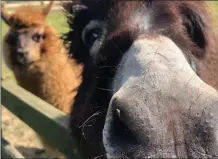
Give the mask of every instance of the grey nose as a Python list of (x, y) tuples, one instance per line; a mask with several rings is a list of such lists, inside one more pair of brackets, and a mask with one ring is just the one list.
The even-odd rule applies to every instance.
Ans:
[(141, 88), (136, 86), (130, 88), (125, 86), (115, 93), (111, 100), (107, 115), (103, 133), (103, 139), (105, 148), (108, 153), (112, 155), (111, 157), (118, 156), (120, 158), (124, 158), (119, 154), (124, 154), (130, 158), (134, 158), (134, 154), (136, 151), (140, 151), (140, 146), (145, 143), (148, 145), (148, 148), (151, 147), (151, 141), (154, 135), (152, 137), (151, 122), (148, 116), (148, 110), (145, 101), (143, 97)]

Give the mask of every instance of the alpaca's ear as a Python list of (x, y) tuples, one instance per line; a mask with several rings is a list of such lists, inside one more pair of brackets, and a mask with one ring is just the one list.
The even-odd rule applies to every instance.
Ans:
[(52, 7), (52, 6), (54, 2), (55, 1), (50, 1), (49, 3), (43, 10), (44, 15), (47, 16)]
[(1, 16), (5, 23), (9, 25), (10, 27), (10, 16), (7, 12), (5, 8), (5, 4), (3, 1), (1, 4)]

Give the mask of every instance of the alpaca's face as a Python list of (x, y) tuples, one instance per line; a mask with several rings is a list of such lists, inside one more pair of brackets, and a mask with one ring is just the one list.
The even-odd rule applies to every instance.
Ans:
[(3, 43), (3, 49), (5, 60), (9, 67), (18, 66), (27, 66), (39, 60), (41, 56), (45, 51), (42, 45), (46, 37), (44, 32), (45, 28), (45, 20), (52, 6), (53, 2), (51, 2), (47, 5), (41, 9), (36, 8), (30, 5), (26, 5), (20, 6), (15, 9), (14, 13), (10, 14), (7, 12), (4, 3), (1, 4), (1, 16), (4, 21), (10, 28), (7, 34), (5, 35)]
[(43, 51), (41, 48), (44, 39), (46, 38), (44, 32), (44, 28), (43, 26), (27, 27), (23, 26), (18, 23), (12, 23), (11, 27), (8, 33), (6, 34), (4, 42), (5, 44), (4, 48), (8, 50), (4, 51), (11, 60), (12, 64), (23, 65), (28, 65), (39, 60)]

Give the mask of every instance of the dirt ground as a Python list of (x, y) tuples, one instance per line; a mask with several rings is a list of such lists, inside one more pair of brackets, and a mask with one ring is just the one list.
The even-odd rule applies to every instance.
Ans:
[(56, 158), (47, 152), (46, 151), (42, 152), (43, 148), (43, 147), (33, 130), (27, 125), (20, 120), (3, 106), (2, 107), (2, 132), (5, 139), (12, 145), (26, 158)]

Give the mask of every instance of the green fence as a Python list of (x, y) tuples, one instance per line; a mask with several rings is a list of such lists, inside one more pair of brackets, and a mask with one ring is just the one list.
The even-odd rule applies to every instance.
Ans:
[[(60, 152), (66, 155), (70, 159), (74, 159), (72, 158), (78, 159), (82, 158), (81, 154), (78, 149), (76, 140), (72, 137), (68, 129), (69, 117), (59, 110), (22, 88), (9, 79), (2, 79), (1, 94), (2, 105), (3, 105), (11, 112), (28, 125), (40, 136), (52, 147), (56, 148)], [(2, 153), (2, 158), (24, 158), (17, 150), (6, 141), (2, 137), (2, 143), (1, 147)]]

